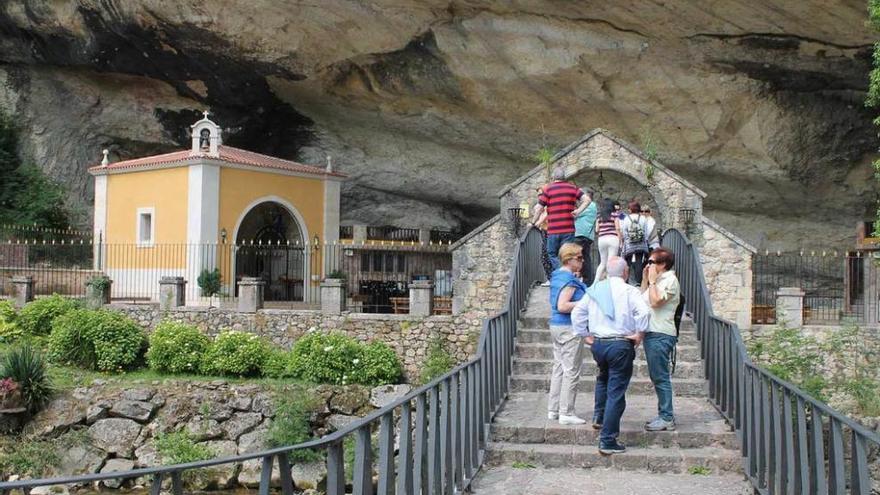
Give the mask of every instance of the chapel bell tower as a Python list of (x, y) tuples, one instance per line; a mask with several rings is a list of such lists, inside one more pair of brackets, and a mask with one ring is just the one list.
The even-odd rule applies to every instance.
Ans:
[(215, 123), (208, 118), (209, 111), (205, 110), (203, 118), (195, 123), (191, 127), (191, 133), (192, 145), (190, 155), (206, 155), (212, 157), (219, 157), (219, 147), (222, 143), (221, 134), (221, 128)]

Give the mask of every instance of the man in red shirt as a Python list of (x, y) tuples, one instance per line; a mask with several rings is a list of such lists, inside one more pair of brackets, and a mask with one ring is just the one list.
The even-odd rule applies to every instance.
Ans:
[(582, 190), (573, 184), (565, 181), (565, 174), (563, 169), (555, 168), (552, 174), (553, 182), (545, 186), (538, 202), (541, 208), (537, 211), (532, 223), (533, 227), (542, 215), (546, 213), (547, 221), (547, 250), (554, 270), (560, 267), (558, 256), (559, 249), (565, 242), (574, 242), (575, 232), (575, 217), (585, 208), (589, 205), (589, 201), (582, 201), (585, 196)]

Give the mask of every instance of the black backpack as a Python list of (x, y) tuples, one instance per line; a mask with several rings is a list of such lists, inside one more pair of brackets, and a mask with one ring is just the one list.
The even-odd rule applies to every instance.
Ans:
[[(676, 308), (674, 315), (674, 323), (676, 330), (676, 339), (679, 338), (681, 322), (683, 316), (685, 305), (685, 298), (683, 294), (680, 294), (680, 300)], [(676, 342), (676, 346), (674, 346), (671, 355), (670, 376), (675, 372), (677, 353), (677, 339)]]

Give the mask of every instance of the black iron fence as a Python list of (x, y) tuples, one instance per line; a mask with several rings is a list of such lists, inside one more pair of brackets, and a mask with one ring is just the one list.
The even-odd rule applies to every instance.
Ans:
[[(116, 472), (44, 479), (32, 479), (0, 483), (0, 494), (19, 489), (28, 494), (35, 487), (66, 484), (91, 485), (98, 481), (144, 478), (151, 479), (150, 493), (159, 495), (164, 481), (169, 480), (173, 495), (184, 494), (186, 476), (196, 470), (257, 460), (261, 460), (260, 494), (270, 494), (273, 468), (277, 466), (282, 494), (293, 495), (294, 489), (291, 473), (291, 454), (296, 451), (311, 450), (320, 452), (325, 459), (327, 470), (326, 495), (374, 494), (374, 472), (379, 476), (375, 493), (419, 493), (444, 494), (461, 493), (467, 490), (482, 465), (489, 436), (489, 425), (508, 394), (517, 321), (525, 305), (530, 287), (541, 278), (539, 233), (531, 230), (515, 246), (505, 306), (500, 313), (484, 321), (475, 357), (413, 392), (364, 418), (318, 440), (249, 454), (189, 463)], [(353, 464), (346, 466), (345, 445), (352, 438), (354, 445)], [(372, 433), (378, 431), (378, 457), (374, 459)], [(348, 468), (352, 483), (345, 481)]]
[(187, 305), (209, 305), (232, 307), (237, 303), (239, 281), (248, 276), (263, 279), (265, 305), (270, 308), (311, 309), (320, 307), (321, 281), (329, 277), (344, 278), (347, 304), (352, 311), (380, 313), (407, 312), (409, 285), (413, 280), (434, 280), (435, 307), (439, 313), (450, 313), (452, 296), (451, 257), (447, 246), (361, 245), (338, 243), (322, 245), (291, 243), (199, 244), (134, 244), (92, 243), (88, 241), (10, 241), (0, 244), (0, 296), (9, 298), (13, 294), (12, 278), (16, 276), (32, 276), (37, 297), (55, 293), (72, 297), (83, 297), (87, 280), (104, 273), (112, 279), (111, 301), (133, 303), (158, 301), (160, 277), (179, 276), (186, 280)]
[(777, 324), (776, 307), (777, 292), (781, 287), (797, 287), (804, 291), (804, 322), (808, 324), (837, 323), (843, 321), (864, 322), (869, 311), (878, 312), (878, 302), (866, 291), (867, 283), (878, 283), (869, 279), (874, 272), (869, 265), (875, 261), (859, 252), (846, 253), (830, 251), (823, 252), (767, 253), (754, 255), (752, 264), (753, 290), (752, 324)]
[(872, 493), (872, 480), (868, 460), (875, 461), (880, 447), (880, 435), (841, 414), (807, 394), (796, 386), (780, 379), (751, 361), (746, 351), (738, 325), (714, 316), (697, 248), (682, 234), (675, 229), (664, 233), (663, 245), (675, 252), (677, 273), (680, 279), (687, 309), (693, 316), (712, 398), (719, 410), (735, 429), (741, 448), (744, 470), (756, 492), (762, 494), (786, 493), (835, 494), (847, 493), (865, 495)]

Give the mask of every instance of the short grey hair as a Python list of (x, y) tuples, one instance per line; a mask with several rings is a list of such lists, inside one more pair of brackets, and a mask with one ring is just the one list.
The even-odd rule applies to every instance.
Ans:
[(622, 278), (624, 274), (627, 267), (626, 261), (622, 258), (617, 256), (613, 256), (608, 259), (607, 265), (607, 273), (609, 277), (615, 277)]
[(557, 167), (553, 169), (551, 177), (554, 180), (561, 180), (565, 179), (565, 173), (564, 169), (560, 167)]

